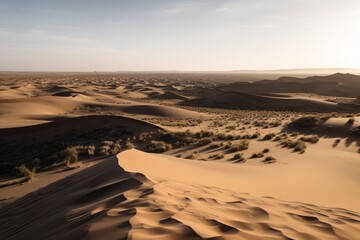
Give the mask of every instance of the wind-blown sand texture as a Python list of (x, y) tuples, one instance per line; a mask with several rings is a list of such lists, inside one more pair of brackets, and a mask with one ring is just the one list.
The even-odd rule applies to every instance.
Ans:
[[(35, 239), (152, 239), (355, 239), (360, 233), (360, 213), (338, 208), (326, 208), (311, 204), (281, 201), (270, 197), (257, 197), (237, 191), (230, 186), (226, 189), (213, 186), (217, 178), (212, 175), (206, 177), (212, 180), (205, 185), (188, 175), (200, 174), (187, 168), (185, 172), (181, 169), (173, 174), (187, 178), (187, 182), (175, 181), (159, 176), (158, 162), (152, 162), (156, 160), (162, 162), (156, 155), (150, 157), (146, 175), (128, 172), (122, 168), (122, 162), (126, 164), (142, 156), (140, 152), (131, 150), (118, 155), (120, 166), (117, 158), (113, 157), (28, 195), (1, 209), (0, 234), (4, 239), (28, 239), (30, 235)], [(172, 168), (171, 162), (163, 163), (163, 167)]]

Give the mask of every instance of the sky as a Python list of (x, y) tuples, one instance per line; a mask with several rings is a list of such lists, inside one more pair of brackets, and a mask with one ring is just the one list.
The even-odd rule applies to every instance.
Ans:
[(0, 71), (174, 71), (208, 71), (253, 70), (312, 68), (360, 68), (360, 0), (198, 0), (53, 0), (0, 0)]

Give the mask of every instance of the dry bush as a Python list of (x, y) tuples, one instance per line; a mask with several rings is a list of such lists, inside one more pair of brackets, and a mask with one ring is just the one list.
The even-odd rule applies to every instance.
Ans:
[(297, 128), (306, 128), (311, 129), (318, 126), (319, 125), (321, 121), (318, 117), (312, 116), (305, 116), (307, 117), (302, 117), (295, 120), (289, 124), (290, 127)]
[(301, 141), (313, 143), (317, 143), (319, 141), (319, 137), (316, 135), (312, 135), (310, 136), (304, 136), (300, 138)]
[(263, 140), (270, 140), (275, 137), (275, 134), (273, 133), (270, 133), (266, 134), (263, 138)]
[(272, 140), (274, 141), (278, 141), (282, 140), (282, 137), (278, 136), (277, 136)]
[(200, 155), (196, 152), (192, 153), (187, 156), (186, 155), (186, 159), (195, 159)]
[(295, 150), (293, 151), (304, 153), (306, 149), (306, 145), (304, 141), (298, 140), (284, 139), (283, 141), (282, 139), (281, 145), (282, 145), (289, 148), (293, 148)]
[(104, 145), (100, 147), (100, 151), (99, 151), (101, 155), (105, 155), (106, 156), (110, 155), (111, 151), (111, 147), (107, 145)]
[(243, 156), (243, 153), (238, 153), (234, 155), (233, 158), (235, 160), (237, 160), (237, 162), (241, 162), (246, 160), (245, 159)]
[(249, 145), (249, 141), (245, 140), (241, 140), (240, 142), (236, 143), (231, 143), (230, 147), (231, 151), (235, 152), (240, 151), (242, 151), (248, 149)]
[(156, 153), (160, 153), (168, 151), (172, 149), (172, 145), (164, 142), (162, 141), (151, 141), (151, 142), (148, 146), (148, 150), (151, 152)]
[(35, 175), (35, 169), (34, 167), (31, 171), (25, 164), (21, 164), (17, 169), (19, 174), (29, 180), (33, 179)]
[[(111, 141), (104, 141), (103, 140), (102, 145), (99, 150), (99, 153), (102, 155), (108, 156), (109, 155), (113, 155), (119, 153), (122, 149), (121, 145), (119, 141), (115, 142)], [(92, 146), (89, 147), (91, 148), (90, 151), (94, 150), (93, 149)], [(127, 143), (131, 140), (129, 139), (128, 138)]]
[(224, 146), (225, 145), (221, 142), (217, 142), (219, 143), (211, 143), (209, 147), (210, 148), (219, 148)]
[(211, 137), (204, 137), (206, 138), (199, 139), (197, 143), (195, 143), (199, 146), (203, 146), (211, 143), (213, 140)]
[(69, 166), (69, 165), (77, 162), (78, 160), (78, 149), (77, 151), (76, 147), (68, 147), (64, 150), (63, 151), (63, 161), (65, 165)]
[(289, 135), (292, 137), (297, 137), (299, 134), (299, 132), (294, 132)]
[(217, 160), (224, 158), (224, 154), (212, 154), (214, 155), (210, 155), (209, 158), (211, 158)]
[(253, 153), (250, 158), (260, 158), (264, 156), (265, 155), (261, 152), (257, 153)]
[(271, 156), (267, 156), (263, 161), (265, 163), (272, 163), (276, 161), (276, 159), (275, 158)]
[(271, 150), (269, 148), (265, 148), (262, 152), (265, 153), (267, 153)]
[(296, 144), (294, 148), (294, 151), (297, 151), (301, 153), (304, 153), (306, 149), (306, 145), (305, 142), (304, 142), (300, 140), (299, 140), (295, 142), (297, 143)]
[(89, 156), (93, 156), (95, 153), (95, 149), (96, 149), (94, 145), (90, 145), (92, 146), (88, 146), (87, 151), (87, 153)]
[(111, 152), (112, 154), (116, 154), (120, 152), (122, 148), (120, 144), (117, 142), (113, 144)]
[(75, 146), (76, 150), (78, 151), (78, 155), (81, 156), (91, 156), (95, 155), (95, 149), (96, 149), (94, 145), (87, 146), (79, 145), (80, 146)]

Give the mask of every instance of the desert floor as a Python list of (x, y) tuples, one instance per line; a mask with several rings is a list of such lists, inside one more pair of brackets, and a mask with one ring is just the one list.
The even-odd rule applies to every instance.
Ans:
[[(0, 73), (0, 154), (1, 158), (0, 187), (0, 239), (307, 239), (360, 239), (360, 101), (349, 88), (328, 90), (327, 94), (318, 92), (292, 93), (290, 87), (279, 79), (276, 84), (284, 84), (281, 92), (253, 93), (240, 91), (242, 83), (232, 84), (234, 76), (228, 76), (225, 84), (220, 76), (118, 73)], [(354, 81), (351, 76), (329, 76), (329, 81), (336, 78)], [(252, 89), (251, 83), (246, 83), (246, 89)], [(301, 80), (301, 84), (310, 84)]]

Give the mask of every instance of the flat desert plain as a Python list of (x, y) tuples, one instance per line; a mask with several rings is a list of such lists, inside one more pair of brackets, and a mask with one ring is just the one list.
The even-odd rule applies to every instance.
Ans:
[(250, 76), (239, 73), (157, 73), (151, 72), (85, 73), (0, 72), (0, 239), (247, 239), (269, 240), (282, 239), (360, 239), (360, 76), (340, 73), (323, 76)]

